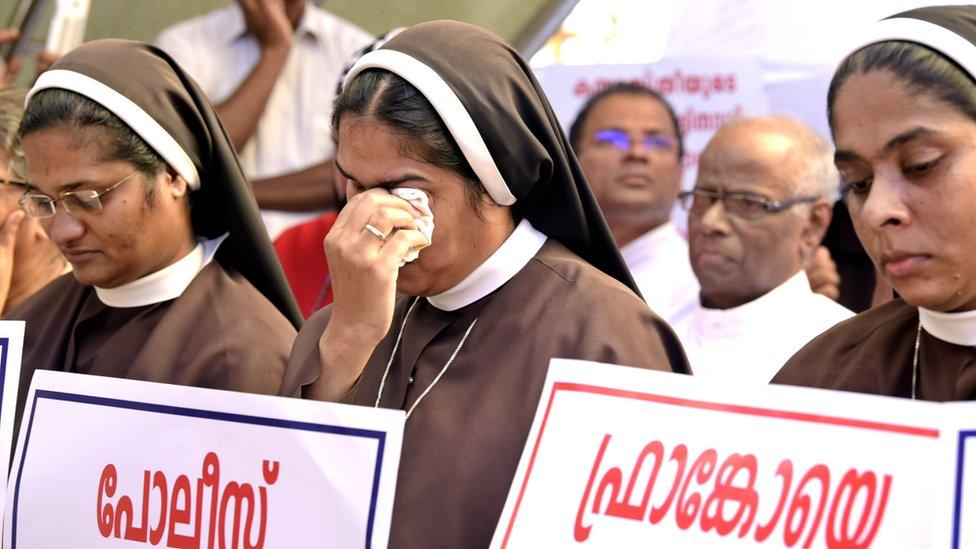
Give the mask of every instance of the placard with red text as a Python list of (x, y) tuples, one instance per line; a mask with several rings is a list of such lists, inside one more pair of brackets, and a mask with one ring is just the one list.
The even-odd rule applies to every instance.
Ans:
[(10, 457), (13, 449), (13, 432), (15, 412), (19, 385), (24, 337), (24, 329), (25, 323), (21, 321), (0, 321), (0, 385), (0, 432), (0, 511), (2, 511), (3, 501), (7, 484)]
[(791, 387), (729, 387), (693, 377), (576, 361), (553, 360), (532, 428), (493, 541), (493, 547), (928, 547), (944, 533), (936, 529), (936, 516), (946, 516), (948, 487), (938, 463), (949, 465), (950, 430), (943, 428), (941, 404)]
[(7, 496), (4, 530), (4, 548), (69, 547), (151, 547), (235, 548), (320, 546), (386, 548), (404, 424), (404, 412), (39, 370), (31, 383)]

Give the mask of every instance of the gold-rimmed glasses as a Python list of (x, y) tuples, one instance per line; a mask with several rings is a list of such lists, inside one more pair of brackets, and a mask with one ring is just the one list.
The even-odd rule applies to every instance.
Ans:
[(102, 191), (97, 191), (89, 189), (63, 192), (55, 199), (45, 194), (30, 191), (28, 186), (28, 190), (19, 200), (20, 207), (28, 217), (37, 218), (45, 218), (54, 216), (56, 212), (56, 203), (60, 202), (67, 213), (96, 213), (102, 211), (102, 204), (101, 197), (118, 187), (140, 172), (136, 170), (117, 182)]
[(686, 191), (679, 194), (679, 199), (682, 206), (690, 215), (701, 216), (716, 202), (721, 202), (726, 213), (738, 218), (748, 220), (754, 220), (764, 215), (779, 212), (801, 203), (808, 203), (816, 201), (820, 197), (799, 197), (783, 200), (771, 200), (759, 195), (740, 192), (720, 192), (702, 189), (697, 189), (690, 191)]

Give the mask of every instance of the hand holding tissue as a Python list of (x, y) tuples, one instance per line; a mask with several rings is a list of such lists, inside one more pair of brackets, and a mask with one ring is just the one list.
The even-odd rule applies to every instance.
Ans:
[(398, 197), (410, 203), (417, 211), (421, 213), (421, 217), (416, 220), (418, 230), (427, 238), (428, 244), (425, 246), (415, 246), (409, 250), (400, 266), (401, 267), (407, 263), (416, 260), (421, 250), (432, 243), (432, 235), (434, 227), (434, 222), (433, 215), (429, 206), (429, 198), (426, 193), (418, 189), (405, 187), (403, 188), (395, 188), (390, 191), (393, 195)]

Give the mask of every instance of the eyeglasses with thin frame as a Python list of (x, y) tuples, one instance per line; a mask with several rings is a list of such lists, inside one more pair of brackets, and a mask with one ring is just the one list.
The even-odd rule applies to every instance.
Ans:
[(726, 213), (737, 218), (748, 220), (753, 220), (765, 215), (782, 211), (799, 204), (813, 202), (821, 198), (814, 196), (799, 197), (783, 200), (771, 200), (756, 194), (737, 192), (721, 192), (702, 189), (696, 189), (680, 193), (679, 198), (681, 205), (692, 216), (702, 216), (716, 201), (721, 202)]
[(56, 203), (60, 201), (66, 213), (99, 213), (102, 209), (102, 202), (101, 197), (128, 181), (140, 171), (137, 170), (102, 191), (89, 190), (65, 191), (60, 193), (57, 199), (41, 193), (36, 193), (29, 190), (19, 199), (20, 206), (27, 216), (33, 218), (45, 218), (54, 216), (56, 212)]
[[(597, 131), (594, 135), (594, 139), (598, 144), (612, 147), (622, 152), (629, 152), (634, 144), (630, 134), (623, 130), (610, 128)], [(644, 150), (655, 151), (665, 151), (674, 149), (677, 143), (676, 138), (669, 135), (661, 134), (645, 134), (640, 137)]]

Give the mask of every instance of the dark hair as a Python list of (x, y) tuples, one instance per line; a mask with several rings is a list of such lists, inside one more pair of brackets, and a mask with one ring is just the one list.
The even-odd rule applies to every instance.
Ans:
[(946, 56), (932, 49), (917, 43), (902, 41), (886, 41), (870, 45), (855, 52), (844, 60), (833, 76), (828, 92), (828, 120), (833, 131), (834, 124), (833, 110), (838, 90), (848, 77), (856, 73), (864, 74), (872, 71), (887, 70), (906, 83), (913, 91), (929, 94), (954, 107), (976, 121), (976, 83), (971, 75)]
[(602, 101), (614, 95), (623, 94), (633, 94), (642, 95), (659, 103), (666, 111), (672, 123), (677, 143), (679, 161), (683, 158), (684, 152), (683, 137), (679, 121), (672, 107), (661, 94), (650, 88), (638, 84), (626, 82), (620, 82), (612, 85), (591, 96), (584, 104), (570, 128), (569, 135), (570, 143), (574, 150), (578, 151), (583, 139), (583, 128), (590, 113), (595, 106)]
[(409, 138), (409, 143), (403, 153), (424, 162), (430, 163), (453, 172), (469, 184), (465, 186), (473, 205), (483, 202), (486, 191), (440, 117), (426, 97), (409, 82), (392, 72), (382, 69), (367, 69), (357, 75), (344, 88), (334, 102), (331, 120), (333, 131), (337, 136), (340, 121), (343, 115), (350, 113), (360, 116), (371, 116), (382, 122), (391, 126)]
[(104, 147), (106, 161), (125, 161), (134, 165), (139, 171), (148, 176), (154, 176), (167, 167), (166, 163), (154, 149), (117, 116), (98, 103), (78, 93), (62, 89), (44, 89), (32, 96), (25, 110), (20, 126), (20, 136), (24, 137), (34, 131), (61, 126), (72, 126), (81, 128), (98, 127), (105, 129), (112, 138)]

